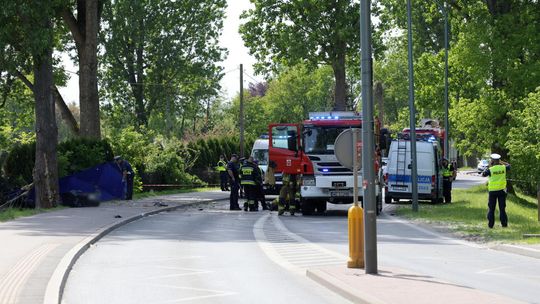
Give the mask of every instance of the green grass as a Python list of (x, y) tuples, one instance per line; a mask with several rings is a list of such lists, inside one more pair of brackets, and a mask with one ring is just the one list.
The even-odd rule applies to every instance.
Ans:
[(17, 218), (30, 216), (41, 213), (59, 210), (64, 208), (66, 207), (61, 206), (49, 209), (25, 209), (13, 208), (9, 208), (3, 211), (0, 211), (0, 222), (4, 222), (16, 219)]
[(469, 171), (477, 169), (472, 167), (466, 166), (464, 167), (462, 167), (458, 168), (458, 171)]
[(498, 208), (495, 215), (496, 221), (493, 229), (489, 229), (487, 225), (487, 202), (488, 194), (485, 186), (479, 186), (468, 190), (454, 189), (452, 193), (452, 204), (438, 204), (420, 203), (418, 213), (413, 213), (410, 205), (398, 205), (397, 214), (410, 219), (414, 219), (429, 223), (442, 225), (448, 228), (453, 232), (465, 238), (483, 242), (516, 243), (540, 243), (540, 238), (524, 238), (522, 234), (540, 234), (540, 223), (538, 219), (537, 203), (536, 198), (528, 197), (522, 194), (515, 195), (508, 195), (506, 209), (509, 220), (508, 228), (501, 228), (499, 219)]
[(151, 190), (146, 192), (134, 193), (133, 198), (135, 199), (139, 199), (158, 196), (176, 194), (182, 193), (197, 192), (202, 192), (214, 190), (218, 190), (220, 188), (216, 187), (207, 187), (205, 188), (194, 188), (178, 189), (174, 189), (159, 191), (155, 191)]

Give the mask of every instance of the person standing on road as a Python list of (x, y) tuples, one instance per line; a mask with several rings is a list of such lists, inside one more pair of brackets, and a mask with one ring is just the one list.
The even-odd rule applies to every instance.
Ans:
[(443, 159), (442, 164), (443, 186), (443, 194), (445, 202), (446, 203), (451, 203), (451, 199), (452, 183), (455, 177), (455, 173), (454, 166), (448, 162), (448, 159), (444, 158)]
[(506, 187), (507, 185), (506, 174), (510, 169), (510, 164), (507, 163), (500, 160), (501, 156), (495, 153), (491, 155), (491, 166), (482, 173), (482, 176), (489, 176), (488, 183), (488, 211), (487, 216), (489, 228), (493, 228), (495, 220), (495, 209), (498, 200), (500, 216), (500, 220), (502, 227), (508, 227), (508, 218), (505, 210), (506, 206)]
[(216, 168), (219, 173), (220, 179), (220, 187), (222, 191), (229, 191), (228, 186), (228, 182), (227, 163), (223, 155), (220, 155), (220, 159), (217, 164)]
[(114, 156), (114, 160), (119, 169), (122, 174), (123, 199), (128, 200), (132, 199), (133, 192), (134, 172), (129, 162), (125, 160), (120, 156)]
[(278, 215), (283, 215), (288, 205), (289, 211), (291, 216), (294, 216), (296, 209), (294, 202), (295, 198), (296, 186), (296, 175), (292, 175), (287, 173), (283, 173), (282, 178), (282, 186), (280, 190), (279, 196), (278, 207)]
[(232, 154), (231, 159), (227, 165), (227, 172), (229, 177), (230, 185), (230, 210), (241, 210), (238, 203), (238, 199), (240, 184), (239, 174), (238, 167), (238, 157), (236, 154)]
[(260, 200), (262, 210), (268, 210), (268, 205), (267, 207), (266, 200), (264, 190), (264, 178), (263, 178), (265, 174), (263, 170), (259, 165), (259, 164), (258, 160), (254, 160), (254, 164), (256, 165), (259, 170), (260, 174), (260, 181), (257, 185), (256, 200), (256, 206)]
[(262, 180), (258, 166), (254, 162), (252, 156), (248, 156), (250, 157), (242, 164), (240, 171), (241, 177), (241, 184), (244, 189), (246, 198), (247, 200), (244, 204), (244, 211), (258, 211), (257, 196), (257, 188), (260, 183), (262, 183)]

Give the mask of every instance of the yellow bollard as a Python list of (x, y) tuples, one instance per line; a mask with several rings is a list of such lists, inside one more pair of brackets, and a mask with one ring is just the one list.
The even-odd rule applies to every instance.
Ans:
[(348, 213), (348, 222), (349, 244), (349, 259), (347, 264), (348, 268), (364, 268), (364, 228), (363, 209), (356, 204), (349, 208)]

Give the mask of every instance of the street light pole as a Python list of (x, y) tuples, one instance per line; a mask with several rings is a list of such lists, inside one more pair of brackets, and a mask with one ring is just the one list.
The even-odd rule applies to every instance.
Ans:
[(362, 136), (363, 150), (362, 157), (363, 195), (364, 207), (365, 263), (365, 274), (377, 274), (377, 249), (376, 226), (376, 209), (375, 184), (374, 155), (375, 149), (374, 140), (373, 97), (372, 64), (371, 13), (371, 0), (361, 0), (361, 11), (360, 26), (361, 48), (362, 100)]
[(408, 65), (409, 87), (409, 97), (410, 119), (410, 131), (411, 139), (410, 137), (411, 153), (411, 175), (412, 197), (412, 210), (416, 213), (418, 210), (418, 189), (417, 166), (416, 139), (416, 131), (415, 127), (416, 121), (416, 114), (414, 100), (414, 82), (413, 59), (412, 21), (411, 12), (411, 0), (407, 0), (408, 33)]
[(444, 89), (444, 96), (445, 118), (445, 133), (444, 150), (444, 154), (445, 158), (449, 159), (449, 144), (450, 136), (449, 113), (448, 88), (448, 50), (449, 46), (448, 37), (448, 26), (447, 5), (445, 0), (443, 3), (444, 25), (444, 32), (445, 54), (445, 71), (444, 76), (445, 80)]

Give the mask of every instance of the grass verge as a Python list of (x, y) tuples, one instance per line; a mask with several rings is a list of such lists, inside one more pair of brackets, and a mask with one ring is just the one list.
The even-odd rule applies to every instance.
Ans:
[(55, 208), (47, 209), (25, 209), (13, 208), (9, 208), (3, 211), (0, 211), (0, 222), (4, 222), (16, 219), (17, 218), (30, 216), (41, 213), (45, 212), (56, 211), (65, 208), (65, 207), (60, 206)]
[(215, 190), (219, 190), (219, 187), (206, 187), (204, 188), (194, 188), (178, 189), (174, 189), (159, 191), (155, 191), (151, 190), (146, 192), (134, 193), (133, 198), (135, 199), (139, 199), (158, 196), (176, 194), (194, 192), (202, 192)]
[(528, 197), (518, 192), (518, 196), (508, 195), (506, 209), (509, 220), (508, 228), (503, 229), (500, 225), (498, 207), (495, 215), (496, 219), (494, 229), (489, 229), (487, 225), (487, 200), (488, 194), (485, 186), (480, 186), (465, 190), (457, 189), (452, 191), (452, 204), (434, 204), (422, 203), (417, 213), (412, 212), (410, 205), (399, 205), (395, 213), (406, 218), (443, 226), (467, 239), (483, 242), (516, 243), (540, 243), (540, 238), (524, 238), (523, 234), (540, 234), (540, 223), (538, 219), (537, 203), (536, 198)]

